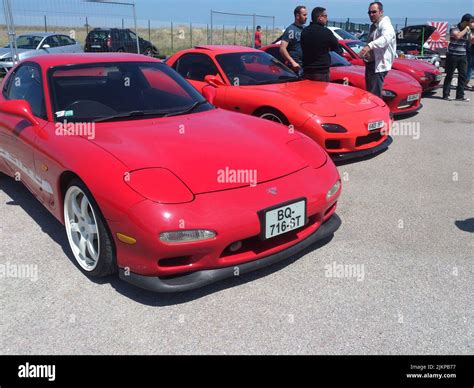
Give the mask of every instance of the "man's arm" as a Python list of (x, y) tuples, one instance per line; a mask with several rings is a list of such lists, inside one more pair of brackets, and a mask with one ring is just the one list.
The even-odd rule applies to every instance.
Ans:
[(386, 23), (381, 23), (380, 28), (381, 26), (381, 36), (375, 40), (367, 44), (370, 49), (379, 48), (383, 48), (387, 47), (392, 40), (395, 39), (395, 32), (390, 22), (384, 22)]
[(288, 45), (288, 41), (287, 41), (282, 38), (281, 43), (280, 49), (280, 53), (285, 60), (295, 69), (300, 69), (301, 67), (290, 55), (287, 50)]
[(470, 30), (469, 26), (465, 26), (467, 27), (461, 31), (457, 28), (452, 29), (450, 32), (450, 37), (455, 39), (457, 40), (463, 38), (466, 34), (470, 32)]
[(328, 29), (329, 34), (328, 35), (328, 39), (329, 51), (335, 51), (337, 52), (339, 48), (339, 45), (338, 40), (330, 30)]

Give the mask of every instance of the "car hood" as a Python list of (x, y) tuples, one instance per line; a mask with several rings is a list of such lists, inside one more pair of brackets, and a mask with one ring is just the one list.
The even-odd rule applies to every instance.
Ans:
[(410, 68), (417, 71), (439, 73), (439, 70), (433, 65), (425, 61), (421, 61), (413, 59), (400, 58), (396, 58), (398, 59), (395, 59), (395, 64), (399, 65), (405, 68)]
[(305, 80), (293, 82), (253, 86), (246, 86), (245, 89), (274, 93), (285, 100), (297, 101), (303, 108), (316, 115), (323, 117), (333, 117), (338, 115), (361, 111), (374, 108), (378, 106), (375, 100), (366, 98), (368, 93), (357, 88), (337, 84)]
[(310, 165), (319, 167), (326, 163), (327, 155), (315, 142), (311, 163), (306, 159), (304, 149), (300, 155), (287, 143), (302, 136), (279, 124), (246, 115), (216, 109), (209, 111), (182, 116), (122, 122), (96, 123), (95, 138), (90, 140), (123, 162), (130, 171), (147, 168), (162, 167), (169, 169), (175, 174), (196, 194), (248, 186), (250, 182), (218, 181), (218, 175), (226, 171), (238, 171), (251, 172), (259, 183), (275, 179), (300, 170)]
[(426, 42), (436, 29), (434, 26), (424, 25), (415, 25), (413, 26), (408, 26), (401, 29), (397, 35), (397, 43), (416, 43), (421, 44), (423, 36), (423, 28), (424, 30), (424, 42)]
[[(11, 52), (9, 47), (7, 48), (0, 48), (0, 58), (4, 58), (11, 57)], [(36, 51), (37, 50), (23, 49), (17, 49), (17, 53), (20, 54), (32, 51)]]

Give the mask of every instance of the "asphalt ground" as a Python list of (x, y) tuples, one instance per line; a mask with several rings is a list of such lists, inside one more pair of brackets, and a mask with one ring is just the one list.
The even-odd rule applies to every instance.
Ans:
[[(474, 103), (448, 102), (441, 100), (439, 92), (423, 100), (424, 108), (415, 115), (396, 122), (407, 125), (393, 134), (394, 142), (387, 151), (372, 158), (338, 166), (344, 185), (338, 208), (343, 224), (330, 242), (312, 247), (293, 259), (269, 268), (184, 294), (155, 294), (133, 287), (116, 278), (94, 281), (87, 278), (76, 268), (62, 227), (33, 197), (21, 184), (4, 176), (0, 177), (0, 265), (25, 264), (37, 269), (37, 275), (26, 278), (0, 277), (0, 354), (472, 354), (474, 350), (474, 267), (473, 263), (474, 209)], [(338, 273), (345, 266), (352, 266), (353, 272)], [(474, 101), (474, 92), (466, 93)]]

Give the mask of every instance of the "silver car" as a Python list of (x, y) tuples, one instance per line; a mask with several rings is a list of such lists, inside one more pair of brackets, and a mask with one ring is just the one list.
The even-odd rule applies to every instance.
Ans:
[[(20, 61), (34, 56), (57, 53), (80, 53), (84, 51), (78, 42), (66, 35), (54, 33), (34, 33), (22, 34), (16, 38), (18, 56)], [(12, 56), (9, 45), (4, 48), (0, 48), (0, 74), (3, 74), (9, 71), (13, 66)]]

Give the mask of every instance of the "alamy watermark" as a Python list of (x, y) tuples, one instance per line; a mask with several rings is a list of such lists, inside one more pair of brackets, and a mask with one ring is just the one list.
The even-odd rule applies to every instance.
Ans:
[(9, 262), (4, 263), (6, 264), (0, 263), (0, 279), (10, 278), (23, 279), (29, 279), (35, 283), (38, 279), (38, 266), (34, 264), (13, 264)]
[(95, 122), (68, 122), (66, 119), (61, 122), (55, 122), (55, 134), (58, 136), (82, 136), (86, 137), (90, 140), (95, 138)]
[(335, 262), (324, 266), (325, 270), (325, 277), (330, 278), (356, 278), (358, 282), (364, 281), (365, 277), (365, 269), (364, 264), (342, 264)]
[(251, 186), (257, 186), (257, 169), (232, 169), (228, 167), (223, 168), (225, 169), (219, 169), (217, 172), (217, 183), (245, 183)]

